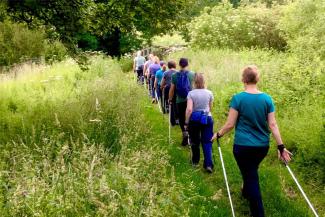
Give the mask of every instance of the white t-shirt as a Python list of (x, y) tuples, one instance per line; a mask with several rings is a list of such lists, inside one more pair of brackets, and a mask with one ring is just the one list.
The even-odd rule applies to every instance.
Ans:
[(146, 60), (143, 56), (138, 56), (134, 58), (134, 61), (136, 65), (136, 70), (140, 69), (140, 66), (143, 66), (145, 64)]

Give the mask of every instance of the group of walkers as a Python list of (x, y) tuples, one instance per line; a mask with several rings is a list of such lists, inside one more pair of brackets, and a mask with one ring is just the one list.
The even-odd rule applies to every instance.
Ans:
[(195, 167), (199, 167), (200, 155), (200, 147), (202, 146), (204, 159), (203, 164), (204, 169), (209, 173), (213, 172), (214, 165), (212, 155), (212, 147), (214, 140), (218, 140), (233, 129), (235, 126), (235, 132), (233, 149), (233, 153), (243, 179), (242, 196), (249, 201), (251, 215), (255, 217), (260, 217), (264, 216), (264, 210), (260, 190), (258, 172), (259, 165), (268, 153), (269, 148), (270, 132), (272, 133), (276, 141), (280, 159), (286, 163), (291, 160), (291, 153), (285, 149), (275, 117), (275, 108), (272, 99), (269, 95), (258, 90), (257, 85), (259, 78), (259, 72), (257, 67), (253, 65), (247, 66), (242, 70), (242, 80), (244, 87), (244, 91), (233, 96), (229, 106), (229, 111), (227, 120), (223, 127), (218, 131), (214, 133), (213, 129), (214, 121), (212, 115), (213, 104), (214, 98), (213, 93), (206, 88), (204, 75), (201, 73), (195, 73), (189, 70), (189, 62), (187, 58), (181, 58), (178, 63), (179, 70), (176, 70), (177, 66), (175, 61), (171, 60), (167, 64), (154, 55), (150, 54), (147, 61), (141, 55), (139, 51), (134, 61), (134, 70), (136, 71), (139, 83), (147, 86), (152, 99), (152, 103), (160, 103), (163, 112), (170, 113), (170, 125), (179, 125), (182, 133), (182, 137), (181, 146), (191, 145), (191, 164)]

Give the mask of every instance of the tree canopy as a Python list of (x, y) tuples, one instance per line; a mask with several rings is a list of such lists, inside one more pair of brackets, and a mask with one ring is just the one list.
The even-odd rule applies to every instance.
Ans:
[[(184, 9), (193, 4), (193, 0), (158, 0), (154, 1), (144, 0), (8, 0), (8, 13), (15, 21), (27, 23), (30, 28), (44, 26), (49, 37), (58, 37), (71, 48), (78, 44), (87, 48), (104, 50), (112, 55), (118, 55), (123, 51), (127, 51), (128, 48), (124, 49), (120, 47), (121, 43), (126, 46), (135, 43), (127, 43), (131, 40), (150, 40), (151, 37), (158, 34), (174, 31), (183, 27), (180, 25), (184, 19)], [(99, 42), (94, 44), (94, 39)]]

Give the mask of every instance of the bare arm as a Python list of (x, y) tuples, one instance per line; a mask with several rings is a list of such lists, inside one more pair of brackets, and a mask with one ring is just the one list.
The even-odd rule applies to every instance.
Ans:
[(171, 102), (174, 96), (175, 86), (176, 85), (172, 84), (171, 85), (169, 92), (169, 101)]
[(275, 116), (275, 112), (273, 112), (268, 114), (268, 124), (271, 131), (278, 145), (283, 144), (279, 129), (277, 124)]
[[(278, 149), (281, 145), (284, 147), (280, 132), (277, 124), (275, 116), (275, 112), (272, 112), (268, 114), (268, 124), (271, 131), (275, 139), (278, 146)], [(291, 160), (291, 156), (292, 154), (293, 153), (289, 152), (285, 147), (282, 152), (278, 151), (278, 155), (279, 159), (280, 159), (286, 163), (287, 163)]]
[(188, 99), (187, 102), (187, 106), (185, 116), (185, 123), (189, 123), (190, 118), (193, 110), (193, 101), (192, 99)]
[(135, 71), (136, 65), (136, 60), (134, 58), (133, 65), (133, 71)]
[(146, 76), (147, 64), (145, 62), (143, 69), (143, 75)]
[(213, 101), (210, 101), (209, 104), (209, 111), (212, 112)]
[(162, 90), (165, 86), (165, 78), (163, 76), (161, 83), (161, 88)]
[(158, 80), (157, 77), (155, 77), (154, 86), (154, 87), (157, 91)]

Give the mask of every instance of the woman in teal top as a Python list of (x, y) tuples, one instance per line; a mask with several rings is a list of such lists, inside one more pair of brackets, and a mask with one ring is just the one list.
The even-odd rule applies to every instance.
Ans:
[(259, 165), (267, 154), (269, 147), (269, 135), (271, 131), (278, 145), (279, 155), (280, 159), (286, 162), (289, 162), (291, 153), (284, 148), (279, 130), (276, 122), (274, 105), (271, 97), (265, 93), (260, 92), (257, 88), (257, 83), (259, 80), (259, 74), (256, 66), (248, 66), (243, 70), (242, 77), (242, 81), (245, 87), (245, 91), (235, 95), (232, 99), (230, 104), (230, 108), (227, 121), (218, 133), (215, 133), (212, 139), (220, 138), (235, 126), (235, 135), (233, 151), (237, 164), (241, 172), (243, 180), (243, 186), (242, 193), (243, 197), (249, 200), (251, 213), (253, 217), (264, 217), (264, 210), (259, 186), (258, 169)]

